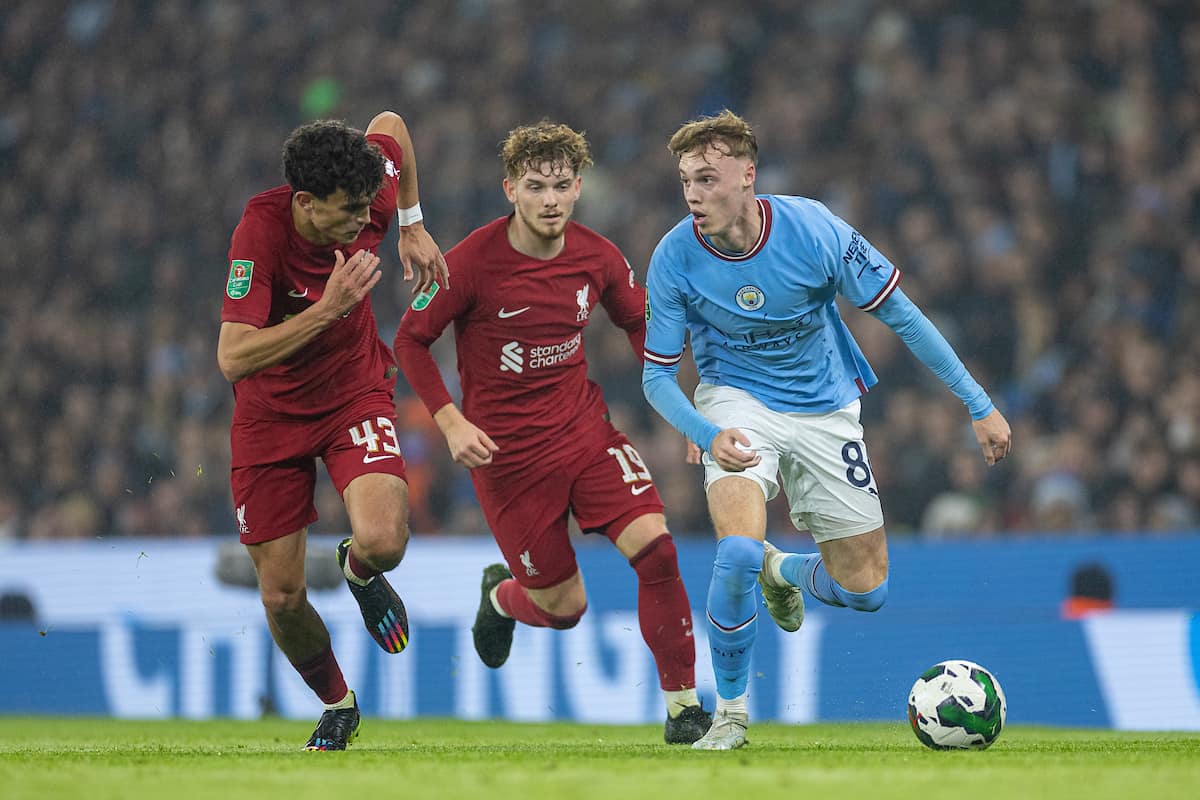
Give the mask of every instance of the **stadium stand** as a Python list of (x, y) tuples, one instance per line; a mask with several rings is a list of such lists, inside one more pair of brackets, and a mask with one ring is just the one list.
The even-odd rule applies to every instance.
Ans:
[[(414, 121), (427, 225), (444, 248), (505, 209), (496, 144), (512, 126), (549, 116), (586, 131), (598, 155), (578, 217), (620, 245), (641, 277), (655, 241), (685, 212), (665, 138), (685, 119), (729, 106), (754, 123), (768, 158), (760, 164), (760, 190), (801, 192), (829, 204), (903, 268), (906, 290), (944, 331), (1014, 424), (1015, 455), (998, 470), (982, 470), (964, 411), (879, 323), (851, 310), (846, 316), (883, 382), (863, 407), (890, 532), (945, 537), (1049, 531), (1195, 529), (1200, 511), (1200, 16), (1187, 1), (920, 0), (896, 8), (866, 0), (811, 3), (633, 0), (611, 3), (469, 0), (448, 3), (200, 2), (75, 1), (7, 3), (0, 12), (0, 213), (5, 225), (0, 272), (0, 538), (232, 535), (227, 438), (232, 396), (214, 358), (228, 238), (248, 197), (281, 181), (277, 145), (294, 125), (324, 115), (364, 126), (375, 109), (392, 108)], [(587, 344), (593, 371), (622, 427), (646, 452), (677, 535), (708, 532), (698, 471), (683, 464), (683, 442), (647, 408), (624, 335), (598, 324)], [(413, 484), (415, 534), (483, 532), (469, 482), (403, 382), (399, 409)], [(388, 342), (409, 294), (397, 276), (371, 295)], [(317, 531), (345, 531), (344, 510), (325, 482)], [(453, 379), (453, 350), (442, 341), (434, 352)], [(787, 530), (786, 508), (775, 503), (771, 527)]]

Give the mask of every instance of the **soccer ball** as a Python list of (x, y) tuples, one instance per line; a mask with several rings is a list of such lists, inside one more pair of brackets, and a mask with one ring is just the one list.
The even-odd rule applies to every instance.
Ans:
[(908, 719), (918, 740), (932, 749), (983, 749), (989, 747), (999, 736), (1006, 720), (1006, 699), (1000, 684), (988, 670), (978, 664), (964, 660), (949, 660), (938, 663), (921, 674), (911, 689), (908, 702)]

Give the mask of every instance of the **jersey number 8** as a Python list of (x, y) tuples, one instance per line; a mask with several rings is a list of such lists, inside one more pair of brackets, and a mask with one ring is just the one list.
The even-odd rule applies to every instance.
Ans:
[(861, 444), (856, 441), (845, 442), (842, 448), (841, 453), (843, 460), (847, 465), (846, 476), (850, 484), (860, 489), (868, 487), (872, 481), (872, 474)]

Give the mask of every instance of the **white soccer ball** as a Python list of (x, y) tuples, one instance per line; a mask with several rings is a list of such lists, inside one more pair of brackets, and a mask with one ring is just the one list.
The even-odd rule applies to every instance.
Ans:
[(976, 663), (964, 660), (947, 660), (939, 663), (922, 673), (909, 692), (908, 717), (916, 737), (925, 745), (933, 749), (983, 749), (989, 747), (1000, 735), (1006, 720), (1006, 699), (1000, 684), (988, 670)]

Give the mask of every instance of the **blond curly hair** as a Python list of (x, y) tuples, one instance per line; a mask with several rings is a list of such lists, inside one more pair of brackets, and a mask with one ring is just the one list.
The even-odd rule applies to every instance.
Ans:
[(549, 175), (569, 168), (577, 175), (593, 164), (589, 146), (582, 132), (578, 132), (566, 125), (544, 119), (535, 124), (518, 127), (509, 132), (500, 147), (500, 154), (504, 163), (507, 177), (511, 180), (519, 179), (528, 169), (546, 173), (545, 165), (549, 165)]

